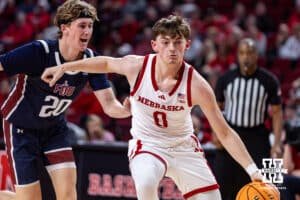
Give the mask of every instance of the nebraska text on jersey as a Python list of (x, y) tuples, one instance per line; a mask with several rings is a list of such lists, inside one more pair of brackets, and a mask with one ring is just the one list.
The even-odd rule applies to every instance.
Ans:
[(138, 96), (138, 101), (145, 105), (149, 106), (153, 108), (156, 108), (168, 111), (179, 111), (184, 110), (184, 107), (182, 106), (176, 106), (170, 105), (172, 106), (168, 105), (168, 106), (160, 104), (161, 103), (154, 102), (144, 97)]

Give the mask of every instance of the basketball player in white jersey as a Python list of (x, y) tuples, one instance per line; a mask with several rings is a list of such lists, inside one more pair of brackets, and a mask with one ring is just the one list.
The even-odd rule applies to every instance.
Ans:
[(59, 66), (46, 69), (41, 78), (51, 86), (67, 71), (80, 71), (92, 73), (117, 73), (125, 75), (129, 82), (131, 89), (130, 97), (132, 113), (132, 126), (131, 133), (133, 138), (129, 143), (128, 153), (131, 173), (135, 183), (137, 194), (139, 200), (158, 200), (158, 189), (160, 180), (165, 176), (171, 177), (181, 191), (185, 199), (194, 200), (220, 200), (221, 198), (216, 181), (205, 160), (203, 150), (193, 133), (193, 127), (190, 112), (193, 105), (199, 105), (205, 114), (218, 137), (224, 146), (237, 162), (246, 170), (253, 180), (261, 180), (261, 175), (237, 134), (228, 126), (221, 113), (216, 102), (214, 94), (210, 86), (200, 74), (195, 71), (193, 67), (183, 61), (184, 52), (190, 47), (190, 28), (187, 22), (179, 16), (172, 15), (158, 21), (153, 28), (154, 37), (151, 44), (155, 54), (143, 56), (130, 55), (121, 58), (99, 57), (64, 64)]

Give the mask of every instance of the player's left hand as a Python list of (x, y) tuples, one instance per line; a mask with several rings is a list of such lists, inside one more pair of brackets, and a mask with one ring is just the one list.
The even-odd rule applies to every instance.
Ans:
[(41, 77), (41, 78), (44, 82), (48, 83), (50, 87), (54, 86), (54, 85), (57, 81), (58, 80), (63, 76), (64, 72), (63, 67), (61, 66), (57, 66), (53, 67), (50, 67), (45, 69)]

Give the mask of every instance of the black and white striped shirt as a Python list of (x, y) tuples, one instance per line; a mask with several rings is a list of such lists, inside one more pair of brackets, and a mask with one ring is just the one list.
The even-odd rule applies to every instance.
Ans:
[(247, 128), (254, 127), (264, 124), (267, 114), (268, 105), (277, 105), (281, 104), (281, 93), (278, 81), (276, 77), (269, 72), (264, 69), (258, 68), (254, 74), (250, 76), (243, 76), (240, 72), (238, 68), (227, 72), (218, 79), (215, 92), (217, 101), (225, 103), (224, 108), (224, 116), (229, 123), (234, 126)]

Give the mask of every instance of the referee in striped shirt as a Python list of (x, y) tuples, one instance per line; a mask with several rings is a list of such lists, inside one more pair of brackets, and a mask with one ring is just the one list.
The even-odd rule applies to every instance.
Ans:
[[(279, 82), (276, 77), (269, 72), (257, 66), (257, 61), (258, 55), (255, 41), (246, 37), (240, 41), (238, 45), (238, 61), (239, 67), (233, 70), (230, 70), (220, 77), (217, 82), (215, 91), (217, 100), (221, 108), (226, 119), (230, 125), (240, 136), (258, 167), (262, 169), (262, 158), (278, 157), (281, 153), (281, 141), (280, 141), (282, 129), (282, 115), (281, 94)], [(229, 155), (223, 148), (216, 153), (216, 163), (220, 164), (215, 167), (215, 174), (219, 184), (223, 200), (233, 200), (241, 187), (250, 181), (249, 177), (244, 171)], [(268, 106), (271, 106), (272, 116), (272, 125), (274, 136), (274, 143), (271, 149), (269, 139), (270, 131), (265, 127), (265, 123), (268, 112)]]

